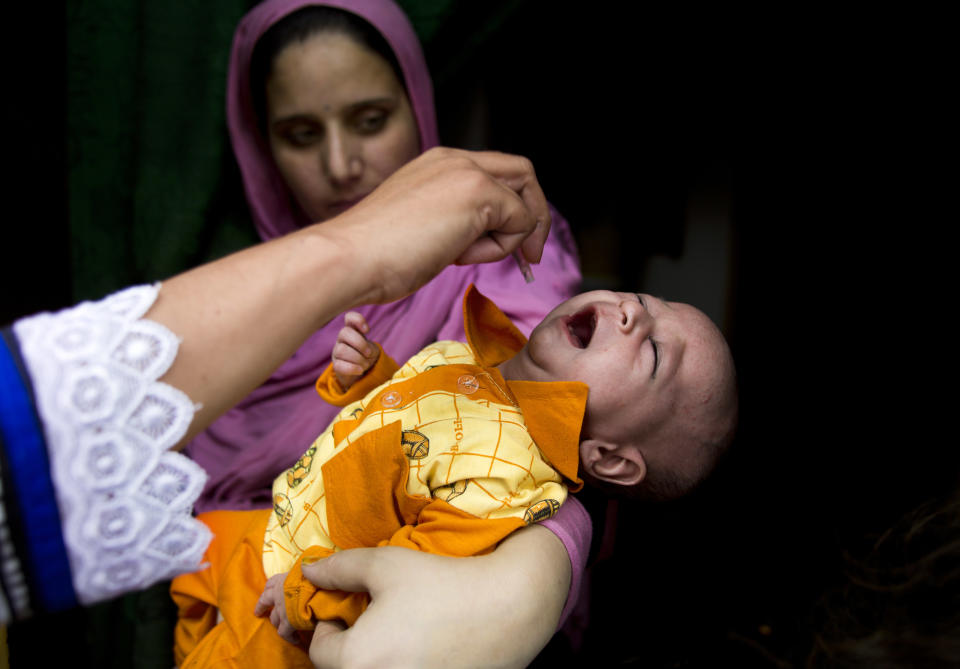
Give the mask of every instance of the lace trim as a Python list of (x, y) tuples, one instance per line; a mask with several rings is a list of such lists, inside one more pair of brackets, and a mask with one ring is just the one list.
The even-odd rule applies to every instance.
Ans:
[(157, 381), (174, 361), (180, 340), (162, 325), (141, 318), (155, 301), (161, 285), (129, 288), (98, 302), (86, 302), (54, 314), (40, 314), (19, 321), (13, 326), (32, 380), (50, 454), (52, 472), (77, 598), (86, 605), (197, 569), (212, 533), (192, 516), (190, 511), (206, 480), (205, 471), (183, 455), (167, 451), (183, 437), (196, 410), (188, 397), (176, 388)]

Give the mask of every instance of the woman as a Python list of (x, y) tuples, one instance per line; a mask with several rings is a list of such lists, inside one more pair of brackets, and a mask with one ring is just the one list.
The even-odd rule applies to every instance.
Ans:
[[(337, 0), (318, 10), (305, 0), (268, 0), (252, 10), (237, 27), (232, 50), (227, 95), (228, 126), (253, 217), (261, 238), (268, 240), (331, 217), (356, 204), (394, 170), (438, 143), (431, 83), (420, 46), (407, 18), (397, 6), (382, 0)], [(270, 379), (188, 445), (187, 452), (210, 476), (196, 510), (259, 508), (270, 504), (270, 484), (328, 424), (337, 410), (319, 401), (312, 385), (327, 363), (341, 322), (336, 318), (314, 334)], [(450, 267), (414, 295), (393, 304), (361, 307), (373, 337), (396, 359), (404, 359), (432, 341), (462, 337), (461, 296), (471, 282), (492, 299), (527, 333), (553, 306), (576, 292), (580, 279), (575, 247), (566, 221), (552, 211), (552, 229), (533, 283), (526, 285), (512, 258), (485, 266)], [(331, 272), (351, 272), (351, 267), (333, 267)]]

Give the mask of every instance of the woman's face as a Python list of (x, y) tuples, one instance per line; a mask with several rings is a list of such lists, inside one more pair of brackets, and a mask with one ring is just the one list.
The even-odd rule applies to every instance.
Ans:
[(312, 221), (323, 221), (339, 214), (363, 198), (400, 167), (420, 153), (419, 133), (405, 90), (388, 63), (376, 53), (340, 33), (321, 33), (285, 47), (276, 57), (266, 84), (267, 129), (270, 148), (280, 173), (300, 206)]

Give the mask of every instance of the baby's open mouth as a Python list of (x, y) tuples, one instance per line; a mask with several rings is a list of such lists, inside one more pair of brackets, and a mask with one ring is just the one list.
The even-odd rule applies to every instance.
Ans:
[(589, 344), (594, 332), (597, 320), (595, 311), (592, 309), (585, 309), (569, 318), (567, 322), (567, 328), (575, 345), (581, 348), (586, 348)]

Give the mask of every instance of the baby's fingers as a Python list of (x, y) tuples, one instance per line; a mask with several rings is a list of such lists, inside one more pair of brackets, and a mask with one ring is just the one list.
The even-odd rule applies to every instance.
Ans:
[(351, 360), (346, 355), (346, 349), (352, 349), (364, 358), (369, 359), (375, 355), (376, 348), (365, 336), (355, 329), (349, 326), (345, 326), (338, 334), (334, 355), (343, 356), (343, 359)]
[(294, 628), (290, 625), (285, 616), (279, 614), (278, 611), (283, 606), (277, 606), (271, 614), (271, 623), (276, 629), (278, 634), (286, 641), (295, 645), (299, 645), (299, 636)]
[[(332, 360), (335, 366), (339, 363), (345, 363), (358, 366), (361, 374), (372, 364), (371, 358), (362, 354), (361, 352), (344, 343), (336, 343), (332, 352)], [(377, 347), (373, 347), (375, 352)]]
[(264, 617), (273, 607), (272, 598), (268, 601), (266, 598), (266, 593), (263, 593), (255, 605), (254, 614), (257, 617)]
[(352, 328), (365, 335), (369, 332), (369, 327), (363, 315), (355, 311), (348, 311), (344, 316), (345, 326)]
[(335, 359), (332, 363), (332, 368), (335, 374), (341, 379), (353, 379), (361, 376), (365, 373), (366, 368), (360, 364), (339, 359)]
[(282, 606), (283, 604), (282, 585), (286, 574), (277, 574), (267, 580), (263, 591), (255, 606), (254, 614), (258, 617), (263, 617), (273, 609), (278, 603)]

